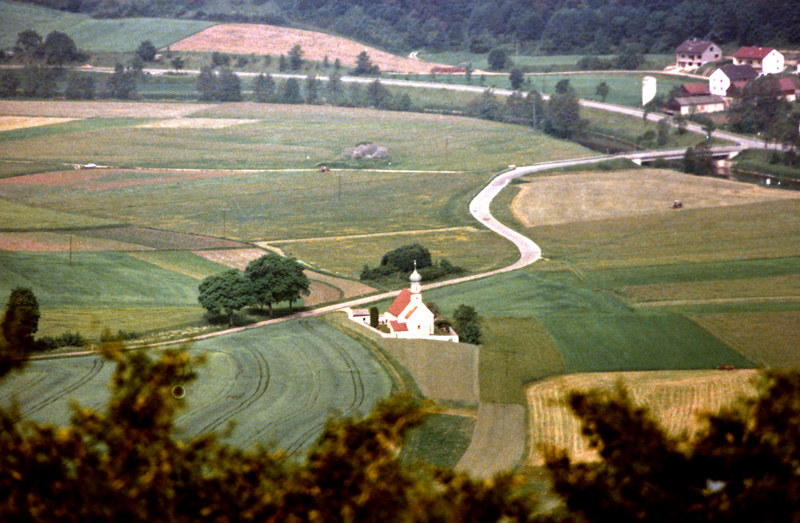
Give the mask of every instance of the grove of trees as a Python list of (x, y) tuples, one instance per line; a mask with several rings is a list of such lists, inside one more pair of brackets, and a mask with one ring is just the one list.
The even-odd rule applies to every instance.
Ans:
[(282, 257), (275, 254), (267, 254), (250, 262), (244, 271), (233, 269), (206, 278), (200, 283), (198, 299), (201, 305), (209, 314), (216, 315), (223, 314), (227, 316), (229, 325), (234, 325), (234, 312), (250, 306), (267, 307), (271, 317), (273, 313), (273, 304), (288, 302), (290, 311), (293, 303), (308, 295), (310, 282), (303, 271), (303, 267), (295, 259)]
[(453, 265), (445, 258), (434, 262), (428, 249), (420, 244), (416, 243), (397, 248), (384, 254), (381, 259), (380, 264), (374, 268), (365, 265), (360, 275), (360, 280), (386, 280), (407, 279), (408, 275), (416, 268), (423, 280), (432, 280), (452, 275), (464, 273), (464, 269)]

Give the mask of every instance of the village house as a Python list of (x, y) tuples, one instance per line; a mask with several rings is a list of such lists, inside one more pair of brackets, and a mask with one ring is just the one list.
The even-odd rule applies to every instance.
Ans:
[(733, 56), (733, 61), (734, 65), (749, 65), (761, 75), (774, 74), (781, 73), (784, 69), (784, 55), (772, 48), (754, 47), (741, 47)]
[(707, 63), (721, 59), (721, 48), (714, 43), (710, 41), (694, 39), (690, 39), (683, 42), (676, 50), (676, 63), (678, 68), (685, 69), (695, 69)]
[(722, 97), (714, 95), (702, 95), (700, 96), (677, 97), (668, 102), (664, 110), (667, 114), (676, 114), (685, 115), (720, 112), (726, 110), (726, 102)]
[(709, 78), (709, 90), (712, 95), (724, 97), (730, 97), (729, 93), (732, 89), (741, 90), (746, 83), (758, 76), (758, 72), (749, 65), (725, 65), (714, 71)]

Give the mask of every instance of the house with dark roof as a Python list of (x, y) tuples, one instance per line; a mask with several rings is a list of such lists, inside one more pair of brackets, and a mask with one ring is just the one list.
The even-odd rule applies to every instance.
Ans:
[(782, 72), (785, 66), (785, 62), (784, 55), (773, 48), (755, 47), (741, 47), (733, 56), (733, 61), (734, 65), (749, 65), (759, 73), (763, 75), (770, 74), (776, 74)]
[(701, 40), (693, 38), (685, 41), (676, 48), (676, 63), (678, 68), (685, 69), (694, 69), (712, 61), (719, 60), (722, 56), (722, 52), (719, 46), (713, 42), (705, 40)]
[(727, 97), (731, 88), (740, 89), (748, 82), (758, 76), (758, 72), (749, 65), (726, 65), (714, 71), (709, 78), (709, 90), (712, 95)]

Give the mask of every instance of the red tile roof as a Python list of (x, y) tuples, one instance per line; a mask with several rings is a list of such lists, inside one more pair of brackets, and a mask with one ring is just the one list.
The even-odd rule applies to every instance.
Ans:
[(403, 311), (407, 307), (411, 300), (411, 293), (409, 289), (403, 289), (390, 306), (387, 310), (388, 313), (394, 315), (392, 316), (398, 317)]
[(709, 87), (707, 83), (692, 83), (688, 84), (683, 84), (681, 87), (681, 91), (685, 92), (689, 96), (699, 96), (710, 95)]
[(734, 54), (734, 58), (741, 59), (756, 59), (763, 60), (768, 54), (774, 50), (773, 48), (753, 47), (742, 47)]
[(390, 321), (391, 330), (394, 332), (408, 332), (408, 328), (406, 323), (402, 323), (397, 321)]

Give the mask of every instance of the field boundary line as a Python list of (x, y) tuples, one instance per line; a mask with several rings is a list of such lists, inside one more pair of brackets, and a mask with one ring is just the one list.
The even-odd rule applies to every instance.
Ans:
[(664, 300), (641, 302), (632, 302), (632, 306), (636, 308), (651, 308), (675, 306), (708, 305), (716, 305), (752, 303), (785, 303), (800, 302), (800, 294), (793, 296), (772, 296), (752, 297), (730, 298), (716, 298), (676, 300)]
[(757, 366), (762, 368), (766, 367), (765, 363), (758, 358), (752, 355), (745, 349), (743, 345), (721, 332), (710, 322), (701, 315), (689, 316), (690, 321), (692, 321), (702, 329), (718, 339), (745, 358), (756, 364)]
[(359, 234), (322, 237), (303, 238), (280, 240), (256, 240), (253, 243), (261, 247), (260, 244), (269, 245), (324, 241), (336, 241), (343, 240), (394, 236), (422, 234), (428, 234), (457, 231), (476, 232), (479, 230), (472, 226), (456, 226), (443, 228), (414, 230), (379, 233)]

